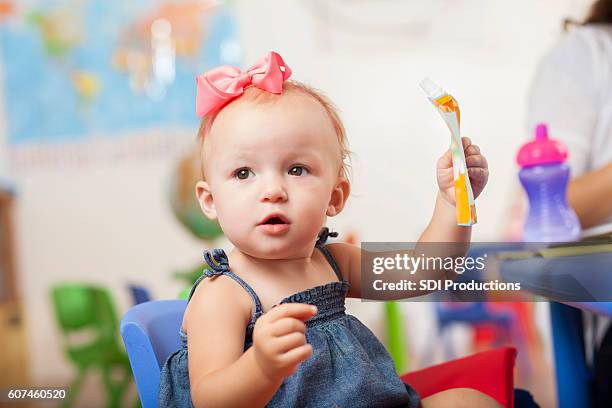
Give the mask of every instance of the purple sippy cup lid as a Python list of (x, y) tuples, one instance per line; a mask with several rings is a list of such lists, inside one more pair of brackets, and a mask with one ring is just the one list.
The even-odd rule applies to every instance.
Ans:
[(548, 137), (548, 130), (546, 124), (541, 123), (536, 126), (536, 135), (534, 140), (523, 145), (520, 149), (516, 158), (518, 164), (522, 167), (532, 166), (542, 164), (563, 163), (567, 158), (568, 154), (567, 150), (563, 144)]

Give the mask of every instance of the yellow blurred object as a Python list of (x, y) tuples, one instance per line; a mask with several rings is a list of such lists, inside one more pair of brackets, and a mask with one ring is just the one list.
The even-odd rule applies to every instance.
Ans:
[(459, 224), (469, 224), (471, 219), (470, 214), (470, 210), (466, 186), (465, 174), (461, 173), (458, 179), (454, 182), (455, 192), (456, 208), (457, 216), (457, 220)]
[(72, 78), (73, 84), (79, 95), (82, 100), (89, 101), (92, 99), (100, 92), (101, 86), (99, 78), (95, 75), (84, 71), (73, 73)]

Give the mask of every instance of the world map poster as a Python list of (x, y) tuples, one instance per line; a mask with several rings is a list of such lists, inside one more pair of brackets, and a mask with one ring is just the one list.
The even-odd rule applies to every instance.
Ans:
[(219, 1), (179, 0), (170, 1), (134, 0), (21, 0), (12, 2), (3, 0), (0, 24), (0, 56), (2, 65), (7, 144), (14, 152), (51, 147), (90, 140), (109, 139), (133, 136), (143, 130), (198, 126), (195, 111), (195, 76), (204, 70), (220, 64), (240, 65), (240, 47), (237, 41), (236, 24), (229, 8)]

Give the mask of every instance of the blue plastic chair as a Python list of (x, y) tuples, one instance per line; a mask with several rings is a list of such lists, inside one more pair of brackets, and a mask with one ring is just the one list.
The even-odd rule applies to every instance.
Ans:
[(134, 284), (129, 284), (129, 288), (131, 292), (134, 304), (135, 305), (142, 303), (148, 302), (152, 300), (151, 296), (148, 290), (144, 287), (140, 285)]
[[(472, 302), (460, 304), (448, 304), (444, 302), (437, 302), (435, 305), (438, 322), (439, 334), (444, 340), (446, 331), (451, 325), (459, 323), (474, 326), (480, 324), (490, 324), (502, 330), (507, 340), (510, 337), (515, 319), (512, 313), (501, 311), (492, 311), (487, 308), (485, 303), (479, 302)], [(455, 358), (451, 344), (445, 343), (445, 348), (446, 358)], [(502, 339), (496, 337), (496, 343), (494, 347), (500, 347)]]
[(134, 306), (126, 313), (121, 322), (121, 333), (133, 372), (141, 403), (144, 408), (157, 408), (157, 398), (160, 382), (161, 368), (169, 355), (180, 348), (179, 332), (187, 303), (185, 300), (156, 300)]

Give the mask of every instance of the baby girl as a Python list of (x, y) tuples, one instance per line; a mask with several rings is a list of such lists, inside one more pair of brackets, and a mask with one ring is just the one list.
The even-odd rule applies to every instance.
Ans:
[[(233, 67), (218, 67), (198, 77), (197, 113), (203, 118), (199, 134), (204, 179), (196, 184), (196, 194), (206, 217), (217, 220), (234, 248), (227, 256), (220, 248), (204, 253), (209, 267), (193, 286), (181, 329), (182, 347), (168, 358), (162, 372), (159, 399), (160, 407), (298, 407), (494, 407), (499, 405), (490, 397), (472, 389), (452, 389), (421, 399), (413, 388), (400, 380), (388, 352), (367, 327), (354, 317), (345, 313), (345, 297), (362, 298), (360, 273), (361, 249), (343, 242), (325, 245), (330, 232), (325, 226), (327, 218), (341, 213), (350, 194), (350, 185), (347, 175), (348, 148), (344, 127), (334, 106), (322, 94), (300, 83), (287, 80), (292, 72), (277, 53), (271, 52), (245, 73)], [(456, 226), (451, 155), (449, 150), (437, 162), (438, 195), (432, 219), (419, 241), (454, 242), (469, 244), (472, 228)], [(465, 138), (464, 148), (474, 195), (478, 196), (488, 180), (488, 166), (478, 147)], [(397, 298), (415, 295), (397, 292)]]

